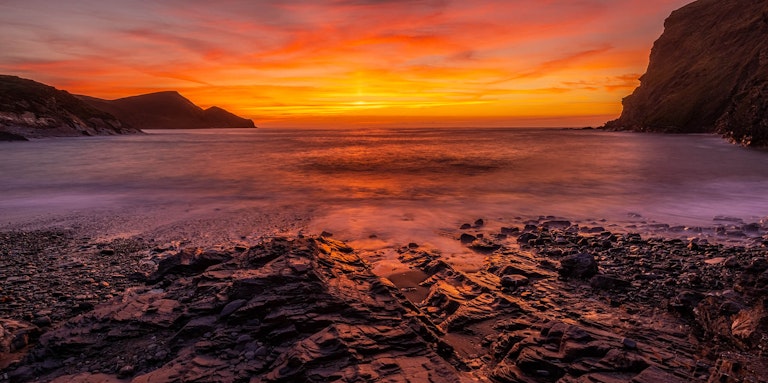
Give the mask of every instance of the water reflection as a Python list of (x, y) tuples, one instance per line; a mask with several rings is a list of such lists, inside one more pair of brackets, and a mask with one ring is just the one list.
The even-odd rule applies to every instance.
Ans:
[[(735, 147), (710, 136), (667, 136), (578, 131), (502, 129), (419, 129), (301, 130), (260, 130), (156, 131), (144, 136), (45, 140), (26, 143), (0, 143), (0, 214), (20, 220), (32, 212), (65, 213), (71, 210), (101, 208), (129, 211), (146, 206), (188, 206), (247, 207), (258, 203), (318, 211), (317, 222), (354, 231), (390, 225), (410, 232), (433, 231), (471, 216), (551, 215), (619, 219), (635, 211), (651, 218), (672, 223), (710, 222), (714, 215), (731, 215), (746, 218), (768, 216), (768, 154)], [(407, 214), (416, 215), (414, 227), (392, 218)]]

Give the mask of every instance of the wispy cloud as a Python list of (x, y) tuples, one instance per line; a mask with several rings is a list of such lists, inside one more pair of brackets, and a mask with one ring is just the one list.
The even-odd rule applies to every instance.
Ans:
[[(469, 117), (519, 118), (542, 114), (604, 115), (618, 112), (620, 99), (636, 85), (638, 74), (644, 71), (650, 46), (661, 31), (664, 16), (689, 0), (552, 0), (536, 2), (517, 0), (485, 0), (470, 2), (451, 0), (337, 0), (325, 3), (306, 0), (268, 1), (233, 1), (171, 0), (159, 2), (75, 0), (61, 3), (42, 0), (7, 0), (0, 3), (0, 71), (25, 76), (76, 92), (111, 98), (158, 90), (176, 89), (203, 105), (217, 104), (253, 117), (276, 115), (309, 118), (314, 115), (360, 116), (374, 114), (391, 117), (416, 113), (437, 117), (462, 113)], [(580, 110), (569, 107), (577, 97)]]

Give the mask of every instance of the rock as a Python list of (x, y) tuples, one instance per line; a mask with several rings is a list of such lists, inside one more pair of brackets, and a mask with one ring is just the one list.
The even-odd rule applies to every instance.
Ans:
[[(241, 251), (215, 249), (214, 253), (230, 254), (229, 259), (207, 267), (176, 269), (159, 277), (155, 285), (138, 285), (108, 302), (91, 299), (105, 289), (99, 282), (110, 281), (110, 291), (117, 282), (92, 264), (107, 264), (96, 249), (110, 247), (123, 257), (130, 253), (111, 243), (86, 246), (77, 260), (81, 266), (61, 268), (75, 275), (52, 301), (70, 307), (90, 302), (92, 310), (47, 328), (25, 359), (21, 351), (6, 357), (12, 381), (90, 381), (117, 382), (122, 367), (133, 366), (132, 381), (394, 381), (398, 380), (456, 382), (460, 377), (501, 382), (518, 381), (607, 382), (704, 381), (724, 350), (738, 350), (758, 366), (765, 329), (764, 300), (758, 287), (763, 283), (765, 248), (733, 245), (704, 241), (714, 228), (703, 229), (696, 253), (688, 249), (681, 235), (644, 238), (637, 234), (586, 233), (575, 227), (551, 230), (533, 225), (534, 238), (521, 247), (487, 233), (474, 239), (496, 240), (499, 249), (476, 256), (477, 264), (456, 263), (455, 255), (405, 246), (396, 249), (398, 260), (418, 275), (419, 298), (370, 273), (374, 268), (363, 260), (367, 254), (327, 237), (268, 240)], [(0, 311), (21, 300), (35, 302), (35, 294), (15, 295), (39, 283), (47, 263), (33, 258), (0, 257), (0, 282), (9, 276), (29, 275), (31, 281), (0, 285)], [(585, 252), (600, 262), (599, 272), (587, 280), (597, 288), (558, 275), (556, 264)], [(32, 318), (61, 315), (59, 310), (39, 305), (12, 312)], [(201, 254), (207, 251), (174, 247), (154, 251), (155, 261), (178, 253)], [(739, 375), (743, 381), (760, 381), (766, 375), (746, 367)], [(0, 244), (14, 244), (22, 240), (0, 232)], [(740, 267), (725, 267), (729, 257)], [(723, 368), (722, 374), (733, 374), (734, 368)], [(27, 270), (18, 274), (3, 274), (10, 270)], [(22, 263), (5, 268), (15, 258)], [(55, 260), (53, 269), (66, 262)]]
[(763, 303), (747, 309), (742, 309), (738, 311), (731, 311), (726, 313), (734, 315), (731, 322), (730, 333), (738, 345), (747, 350), (763, 347), (768, 339), (768, 310), (766, 307), (765, 299)]
[(558, 270), (558, 274), (565, 279), (587, 279), (598, 273), (598, 264), (594, 256), (588, 253), (579, 253), (564, 257), (560, 262), (560, 267)]
[(712, 373), (707, 382), (710, 383), (735, 383), (759, 381), (755, 376), (766, 376), (768, 373), (768, 358), (763, 357), (746, 355), (742, 353), (731, 352), (727, 352), (722, 354), (716, 363)]
[(741, 0), (708, 1), (698, 0), (675, 11), (666, 19), (664, 34), (654, 43), (647, 72), (641, 77), (641, 85), (623, 101), (624, 108), (620, 118), (606, 124), (606, 128), (679, 133), (698, 133), (719, 132), (732, 141), (748, 146), (765, 146), (768, 142), (768, 80), (768, 39), (764, 38), (768, 30), (765, 16), (768, 12), (768, 3), (763, 1)]
[(612, 369), (619, 371), (640, 372), (649, 366), (648, 362), (640, 356), (634, 353), (616, 349), (612, 349), (601, 359), (599, 363), (608, 366)]
[(171, 273), (175, 274), (196, 273), (201, 271), (213, 265), (224, 262), (232, 258), (232, 253), (213, 250), (208, 250), (204, 251), (198, 248), (189, 248), (173, 253), (164, 253), (157, 255), (156, 270), (147, 278), (151, 282), (155, 282), (167, 274)]
[(513, 274), (511, 275), (505, 275), (501, 277), (501, 286), (509, 288), (516, 288), (525, 285), (529, 284), (529, 279), (522, 275)]
[(530, 232), (526, 232), (517, 237), (517, 241), (518, 243), (523, 244), (529, 244), (532, 240), (536, 240), (539, 236), (535, 234)]
[(46, 327), (51, 326), (52, 322), (51, 318), (48, 316), (41, 316), (37, 317), (32, 320), (32, 324), (39, 327)]
[(118, 378), (125, 378), (133, 376), (135, 370), (134, 366), (130, 365), (126, 365), (122, 367), (121, 367), (118, 372), (117, 374)]
[(474, 236), (475, 235), (465, 233), (461, 233), (461, 236), (459, 237), (459, 241), (461, 241), (461, 243), (471, 243), (473, 242), (478, 238)]
[(204, 109), (196, 105), (176, 91), (163, 91), (112, 100), (108, 100), (84, 96), (79, 97), (91, 106), (111, 114), (128, 124), (146, 129), (196, 129), (219, 128), (256, 128), (252, 120), (239, 117), (221, 108), (214, 106)]
[(690, 382), (690, 379), (683, 379), (670, 372), (666, 372), (657, 367), (652, 366), (645, 369), (639, 374), (634, 377), (631, 381), (631, 383), (658, 383), (662, 382), (667, 383), (681, 383)]
[(127, 134), (136, 134), (141, 132), (116, 118), (112, 115), (93, 107), (64, 91), (30, 80), (8, 75), (0, 75), (0, 130), (3, 140), (17, 140), (29, 138), (65, 136), (81, 136)]
[(759, 295), (768, 293), (768, 258), (765, 257), (753, 258), (750, 263), (739, 276), (734, 288), (736, 291), (751, 295)]
[(481, 227), (485, 225), (485, 221), (482, 219), (477, 219), (474, 223), (474, 227)]
[(516, 227), (501, 227), (500, 230), (501, 234), (511, 235), (519, 233), (520, 229)]
[(23, 321), (8, 319), (4, 319), (0, 318), (0, 353), (13, 353), (23, 349), (29, 345), (40, 335), (40, 331), (38, 327), (32, 324)]
[[(183, 279), (169, 273), (162, 274), (161, 289), (148, 286), (72, 319), (41, 336), (31, 355), (10, 370), (9, 375), (20, 376), (16, 381), (50, 381), (60, 376), (63, 381), (90, 381), (96, 372), (106, 374), (109, 383), (131, 376), (134, 383), (162, 381), (401, 381), (411, 380), (459, 383), (458, 372), (444, 358), (452, 358), (451, 346), (439, 343), (437, 328), (414, 315), (414, 307), (400, 300), (397, 288), (371, 273), (369, 267), (345, 245), (328, 238), (272, 239), (206, 268), (186, 268)], [(475, 307), (491, 317), (506, 311), (500, 303), (478, 300)], [(301, 272), (289, 266), (298, 263), (309, 265)], [(205, 251), (182, 252), (188, 255), (209, 253)], [(477, 313), (464, 310), (468, 318)], [(442, 350), (443, 358), (433, 350)]]
[(468, 246), (472, 249), (481, 252), (491, 252), (501, 248), (501, 245), (486, 238), (478, 238), (471, 242), (472, 243)]
[(226, 304), (219, 314), (222, 317), (226, 317), (233, 313), (234, 312), (244, 305), (244, 304), (248, 302), (244, 299), (236, 299)]
[(0, 141), (28, 141), (28, 139), (21, 135), (5, 132), (0, 131)]
[(630, 286), (631, 282), (625, 280), (615, 275), (607, 274), (598, 274), (593, 276), (590, 280), (590, 284), (593, 288), (597, 289), (606, 290), (617, 290), (624, 289)]
[(564, 220), (550, 220), (542, 222), (542, 227), (549, 229), (565, 229), (571, 226), (572, 225), (570, 221)]
[(472, 228), (472, 225), (468, 223), (465, 223), (460, 226), (461, 231), (462, 230), (466, 230)]
[(622, 345), (627, 349), (633, 350), (637, 349), (637, 342), (629, 338), (624, 338), (622, 341)]

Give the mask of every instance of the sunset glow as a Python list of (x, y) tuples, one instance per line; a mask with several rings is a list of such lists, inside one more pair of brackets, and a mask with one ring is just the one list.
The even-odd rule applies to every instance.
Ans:
[(0, 2), (0, 73), (18, 75), (81, 94), (110, 99), (163, 90), (176, 90), (202, 107), (216, 105), (251, 119), (263, 127), (372, 125), (401, 124), (436, 126), (579, 126), (600, 124), (620, 114), (620, 101), (638, 85), (638, 77), (644, 72), (652, 43), (662, 32), (664, 18), (689, 0), (568, 1), (564, 0), (537, 2), (498, 0), (467, 2), (444, 0), (405, 1), (345, 0), (317, 2), (303, 0), (279, 1), (233, 1), (211, 2), (180, 0), (156, 2), (130, 1), (111, 2), (84, 0), (73, 1), (13, 0)]

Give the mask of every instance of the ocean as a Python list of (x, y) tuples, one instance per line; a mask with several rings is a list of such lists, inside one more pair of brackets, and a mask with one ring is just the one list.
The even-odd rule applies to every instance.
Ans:
[[(479, 218), (502, 224), (544, 215), (586, 222), (660, 222), (672, 225), (711, 225), (715, 217), (732, 217), (754, 222), (768, 216), (768, 152), (741, 148), (712, 135), (665, 135), (554, 129), (365, 128), (355, 129), (258, 129), (149, 131), (146, 135), (46, 139), (29, 142), (0, 142), (0, 226), (19, 227), (33, 223), (69, 223), (91, 217), (94, 224), (115, 235), (141, 233), (143, 228), (166, 228), (168, 232), (195, 225), (204, 227), (196, 233), (213, 228), (239, 227), (229, 235), (241, 238), (257, 235), (259, 230), (301, 230), (306, 233), (333, 232), (342, 239), (395, 238), (403, 242), (431, 239), (437, 243), (443, 232)], [(270, 219), (284, 223), (271, 226)]]

